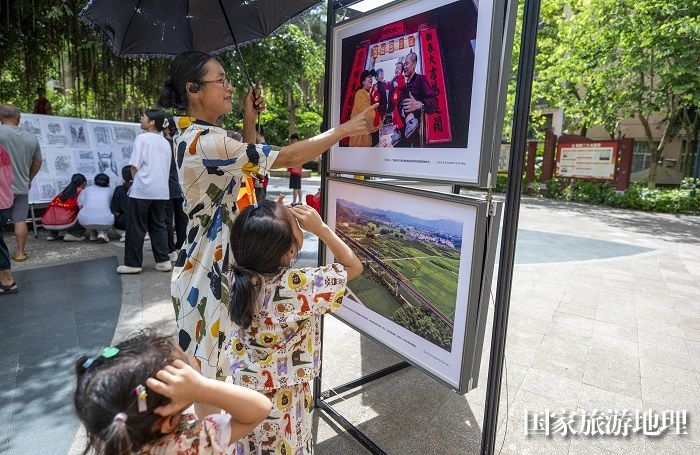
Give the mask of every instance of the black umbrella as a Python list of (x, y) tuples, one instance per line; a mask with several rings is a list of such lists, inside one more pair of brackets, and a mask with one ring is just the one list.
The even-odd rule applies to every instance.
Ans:
[[(105, 39), (117, 56), (174, 57), (187, 50), (197, 50), (214, 54), (236, 47), (242, 60), (239, 45), (260, 40), (268, 36), (295, 17), (320, 3), (319, 0), (104, 0), (91, 0), (79, 14), (79, 18), (87, 25), (95, 30)], [(250, 78), (243, 62), (243, 67), (250, 83)]]

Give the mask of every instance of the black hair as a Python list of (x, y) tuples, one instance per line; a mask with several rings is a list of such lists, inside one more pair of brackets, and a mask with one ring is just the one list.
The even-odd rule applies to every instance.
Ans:
[(289, 136), (289, 140), (300, 140), (300, 138), (298, 134), (297, 133), (293, 133)]
[(371, 70), (365, 70), (361, 73), (360, 80), (360, 87), (358, 88), (362, 88), (364, 80), (369, 76), (375, 77), (376, 74), (374, 70), (373, 69)]
[(133, 181), (133, 177), (131, 171), (131, 166), (127, 165), (122, 168), (121, 173), (124, 183), (131, 182)]
[(87, 180), (83, 174), (77, 173), (72, 175), (70, 183), (66, 186), (64, 190), (60, 193), (59, 198), (62, 202), (73, 198), (78, 194), (78, 188), (86, 184)]
[(231, 319), (241, 328), (249, 328), (256, 309), (256, 303), (263, 284), (263, 274), (277, 274), (283, 269), (281, 259), (297, 244), (292, 227), (291, 216), (282, 204), (268, 200), (262, 200), (255, 206), (246, 207), (233, 222), (230, 235), (230, 243), (235, 265), (232, 269), (232, 279), (230, 313)]
[(37, 89), (37, 93), (41, 91), (42, 92), (46, 93), (46, 92), (45, 88), (41, 87), (38, 87)]
[(110, 181), (109, 176), (103, 173), (98, 173), (94, 178), (94, 184), (99, 187), (109, 187)]
[(164, 128), (165, 115), (163, 111), (159, 109), (147, 109), (144, 113), (150, 120), (154, 121), (155, 127), (158, 132), (163, 132)]
[[(78, 359), (75, 366), (77, 382), (74, 398), (74, 403), (77, 414), (86, 429), (88, 442), (83, 455), (93, 452), (97, 455), (127, 455), (140, 452), (143, 447), (158, 440), (162, 435), (159, 431), (153, 432), (153, 426), (162, 418), (154, 410), (169, 403), (170, 399), (147, 388), (147, 412), (139, 412), (137, 395), (134, 390), (140, 385), (145, 385), (147, 380), (176, 359), (177, 346), (171, 338), (157, 335), (148, 331), (144, 331), (131, 338), (116, 345), (119, 353), (109, 358), (101, 356), (93, 358), (83, 356)], [(125, 421), (114, 417), (121, 412), (127, 416)]]
[(204, 76), (206, 63), (213, 58), (210, 54), (198, 51), (188, 51), (178, 55), (171, 65), (170, 72), (170, 77), (163, 86), (158, 102), (159, 106), (166, 108), (174, 108), (178, 110), (186, 110), (188, 107), (188, 99), (186, 93), (186, 85), (188, 82), (199, 83)]
[(173, 116), (167, 116), (166, 118), (168, 122), (168, 124), (166, 128), (169, 135), (172, 138), (176, 135), (177, 131), (177, 127)]

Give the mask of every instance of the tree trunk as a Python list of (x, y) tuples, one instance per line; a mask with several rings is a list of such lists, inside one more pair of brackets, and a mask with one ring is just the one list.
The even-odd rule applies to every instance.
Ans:
[(297, 119), (296, 114), (296, 110), (297, 104), (294, 99), (292, 93), (288, 93), (287, 96), (288, 125), (288, 137), (292, 134), (297, 132), (296, 127), (296, 121)]
[(643, 127), (651, 150), (652, 149), (650, 166), (649, 170), (649, 174), (648, 187), (652, 189), (656, 187), (656, 177), (657, 173), (658, 159), (660, 155), (657, 156), (657, 147), (653, 147), (654, 143), (653, 136), (649, 123), (648, 118), (642, 114), (638, 112), (638, 116)]
[(586, 137), (587, 133), (588, 126), (583, 126), (581, 127), (580, 136)]

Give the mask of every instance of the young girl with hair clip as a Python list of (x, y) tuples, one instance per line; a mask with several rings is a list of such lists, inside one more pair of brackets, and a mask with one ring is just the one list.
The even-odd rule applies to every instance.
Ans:
[[(74, 399), (76, 411), (87, 432), (87, 446), (84, 452), (99, 455), (130, 455), (134, 454), (173, 455), (224, 455), (236, 440), (249, 432), (267, 416), (270, 409), (270, 401), (263, 395), (245, 388), (205, 378), (186, 363), (184, 354), (171, 338), (144, 332), (113, 347), (104, 348), (101, 357), (81, 357), (76, 364), (77, 383)], [(182, 412), (197, 400), (225, 409), (225, 413), (208, 416), (200, 421), (193, 415)]]
[[(268, 418), (251, 433), (237, 442), (235, 454), (284, 453), (292, 455), (312, 454), (313, 448), (311, 414), (313, 405), (310, 382), (320, 371), (320, 316), (340, 308), (347, 281), (362, 274), (362, 264), (352, 251), (321, 219), (317, 211), (306, 205), (286, 207), (279, 203), (266, 200), (243, 210), (234, 222), (231, 232), (231, 249), (235, 263), (231, 275), (231, 302), (229, 314), (236, 326), (225, 348), (230, 360), (233, 382), (266, 393), (272, 404), (272, 410)], [(318, 236), (330, 250), (336, 262), (327, 266), (296, 269), (291, 264), (303, 244), (303, 229)]]
[(177, 323), (179, 344), (189, 357), (193, 358), (203, 375), (211, 378), (227, 376), (231, 368), (221, 350), (233, 327), (227, 314), (231, 301), (228, 279), (223, 272), (232, 265), (228, 244), (232, 223), (238, 212), (236, 201), (242, 178), (267, 174), (269, 169), (294, 167), (316, 158), (344, 137), (372, 133), (375, 129), (371, 123), (372, 112), (377, 106), (369, 106), (366, 112), (313, 138), (291, 144), (279, 149), (266, 144), (256, 144), (255, 125), (258, 113), (265, 107), (264, 101), (249, 89), (244, 105), (243, 143), (228, 137), (225, 130), (216, 125), (219, 118), (232, 110), (232, 87), (221, 64), (207, 53), (190, 51), (179, 55), (172, 63), (169, 79), (164, 86), (159, 102), (161, 107), (178, 109), (186, 115), (173, 118), (179, 131), (175, 137), (176, 163), (189, 220), (185, 242), (179, 251), (172, 277), (171, 290)]
[(129, 163), (134, 181), (129, 190), (129, 202), (128, 217), (126, 225), (124, 263), (117, 268), (119, 274), (136, 274), (142, 271), (144, 241), (147, 233), (150, 235), (156, 270), (166, 272), (172, 271), (172, 267), (169, 257), (166, 226), (166, 210), (170, 196), (168, 183), (170, 165), (172, 158), (172, 149), (167, 140), (163, 137), (162, 132), (168, 125), (164, 113), (158, 109), (147, 109), (141, 118), (141, 128), (147, 132), (137, 136)]

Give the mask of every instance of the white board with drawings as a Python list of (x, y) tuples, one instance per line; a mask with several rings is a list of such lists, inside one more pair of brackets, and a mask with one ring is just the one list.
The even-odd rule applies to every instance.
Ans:
[(136, 136), (142, 132), (139, 124), (133, 123), (98, 120), (92, 120), (32, 114), (21, 114), (20, 126), (36, 135), (42, 150), (43, 159), (41, 168), (34, 180), (29, 193), (29, 203), (49, 203), (69, 182), (73, 173), (82, 173), (90, 182), (97, 173), (104, 173), (110, 177), (110, 186), (114, 187), (122, 183), (121, 169), (128, 164)]

